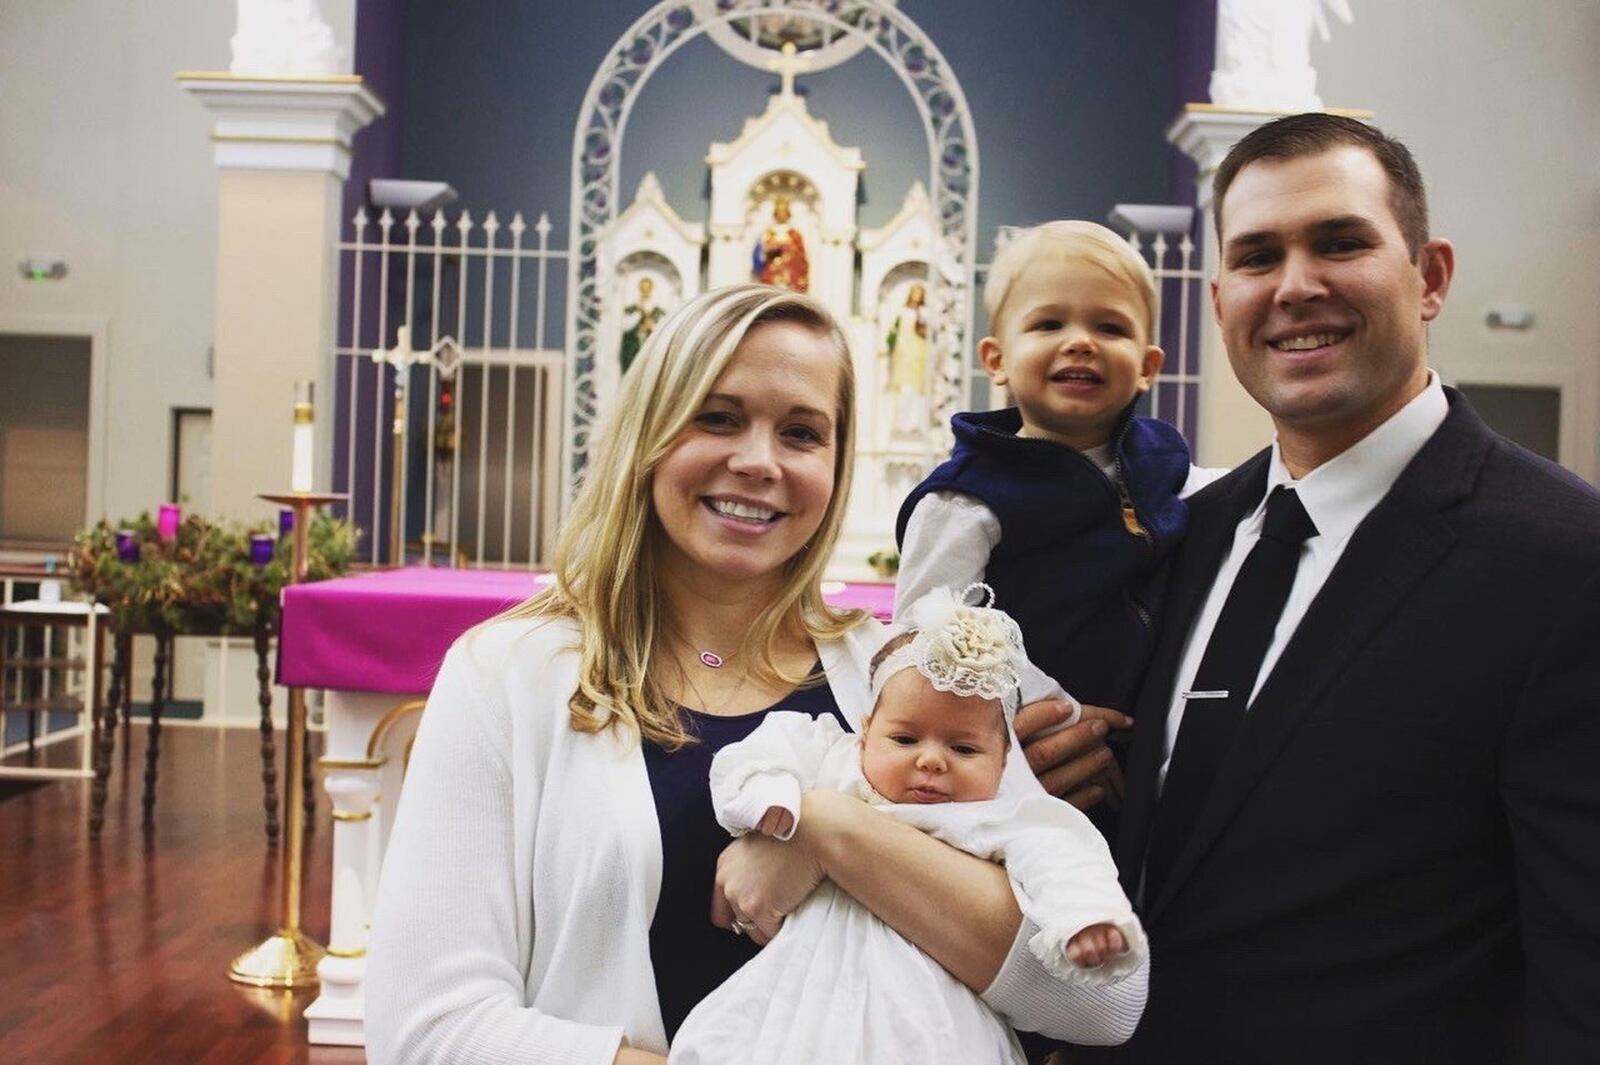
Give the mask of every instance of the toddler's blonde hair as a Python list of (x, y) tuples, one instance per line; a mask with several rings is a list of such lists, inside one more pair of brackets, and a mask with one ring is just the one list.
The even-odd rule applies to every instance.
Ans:
[(1125, 239), (1104, 226), (1084, 220), (1057, 220), (1030, 227), (1015, 234), (996, 255), (989, 269), (984, 290), (984, 304), (991, 334), (997, 333), (1000, 314), (1011, 289), (1028, 267), (1044, 254), (1052, 253), (1093, 263), (1133, 289), (1144, 313), (1141, 322), (1145, 343), (1152, 343), (1159, 300), (1158, 289), (1150, 267)]

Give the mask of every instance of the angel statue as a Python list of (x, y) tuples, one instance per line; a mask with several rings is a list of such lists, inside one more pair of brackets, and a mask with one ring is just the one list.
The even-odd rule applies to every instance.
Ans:
[(1330, 35), (1329, 14), (1347, 24), (1354, 21), (1348, 0), (1219, 0), (1216, 45), (1217, 63), (1210, 82), (1211, 101), (1219, 106), (1284, 111), (1320, 110), (1323, 104), (1315, 89), (1315, 72), (1310, 62), (1310, 37), (1314, 31), (1326, 42)]
[(926, 385), (928, 338), (928, 328), (924, 306), (926, 295), (925, 287), (918, 282), (909, 286), (904, 305), (898, 310), (885, 342), (885, 353), (889, 360), (888, 390), (893, 408), (892, 424), (898, 431), (913, 432), (926, 428)]
[(626, 373), (645, 342), (664, 316), (665, 310), (652, 302), (654, 283), (652, 278), (646, 276), (639, 279), (638, 296), (635, 302), (624, 307), (623, 312), (624, 331), (622, 337), (620, 355), (622, 372)]
[(788, 197), (780, 196), (775, 199), (773, 210), (773, 224), (765, 228), (755, 247), (752, 260), (752, 278), (760, 282), (787, 288), (797, 292), (807, 292), (809, 283), (809, 269), (804, 240), (800, 232), (791, 223), (791, 205)]
[(275, 77), (296, 76), (326, 76), (340, 73), (344, 52), (336, 43), (332, 30), (323, 19), (317, 0), (236, 0), (236, 32), (230, 41), (232, 55), (230, 74)]

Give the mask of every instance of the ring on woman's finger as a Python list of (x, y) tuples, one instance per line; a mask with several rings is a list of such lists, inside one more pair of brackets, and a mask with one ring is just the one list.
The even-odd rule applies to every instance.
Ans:
[(731, 929), (735, 935), (745, 935), (755, 927), (754, 924), (736, 918), (731, 921)]

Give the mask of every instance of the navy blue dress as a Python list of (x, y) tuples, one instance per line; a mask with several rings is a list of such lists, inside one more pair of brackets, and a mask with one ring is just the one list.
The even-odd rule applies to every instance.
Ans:
[(666, 1035), (669, 1043), (691, 1009), (757, 952), (756, 944), (710, 923), (710, 909), (717, 857), (731, 840), (714, 818), (708, 775), (712, 758), (722, 747), (746, 738), (771, 711), (795, 711), (818, 717), (830, 713), (848, 730), (830, 688), (825, 684), (795, 690), (767, 709), (733, 717), (713, 716), (683, 707), (687, 727), (700, 741), (670, 754), (647, 740), (643, 752), (660, 825), (663, 856), (661, 891), (650, 933), (651, 956)]

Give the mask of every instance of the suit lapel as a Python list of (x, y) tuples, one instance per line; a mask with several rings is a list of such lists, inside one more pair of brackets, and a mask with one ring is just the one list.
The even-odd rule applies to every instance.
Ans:
[(1133, 896), (1156, 806), (1156, 777), (1164, 756), (1166, 725), (1174, 679), (1192, 623), (1209, 593), (1215, 574), (1232, 545), (1237, 525), (1263, 498), (1269, 450), (1261, 453), (1209, 489), (1191, 498), (1189, 533), (1176, 554), (1157, 643), (1136, 704), (1134, 735), (1126, 769), (1130, 780), (1116, 849), (1125, 889)]
[(1251, 705), (1236, 743), (1169, 875), (1161, 895), (1146, 907), (1153, 920), (1215, 843), (1330, 684), (1384, 626), (1417, 585), (1453, 547), (1457, 537), (1441, 511), (1467, 495), (1491, 438), (1479, 421), (1453, 394), (1451, 415), (1358, 528)]

